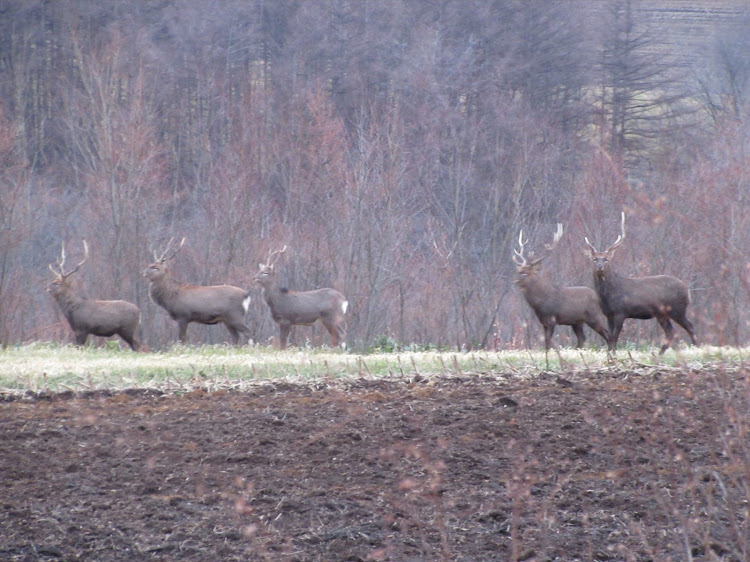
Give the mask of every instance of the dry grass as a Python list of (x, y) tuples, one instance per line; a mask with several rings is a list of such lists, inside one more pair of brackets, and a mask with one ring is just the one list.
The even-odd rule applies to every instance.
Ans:
[(657, 356), (654, 351), (621, 350), (613, 357), (603, 351), (564, 349), (546, 354), (542, 351), (456, 352), (430, 351), (358, 355), (329, 350), (294, 349), (282, 352), (266, 347), (231, 348), (226, 346), (174, 347), (168, 351), (156, 353), (138, 353), (112, 348), (79, 348), (40, 343), (4, 349), (0, 354), (0, 392), (6, 394), (139, 388), (178, 391), (200, 387), (208, 389), (231, 388), (239, 389), (270, 381), (330, 383), (341, 379), (394, 377), (405, 378), (474, 373), (498, 377), (531, 377), (544, 373), (563, 374), (569, 378), (577, 373), (667, 370), (675, 369), (693, 371), (720, 366), (725, 369), (739, 368), (750, 354), (750, 348), (710, 347), (689, 347)]

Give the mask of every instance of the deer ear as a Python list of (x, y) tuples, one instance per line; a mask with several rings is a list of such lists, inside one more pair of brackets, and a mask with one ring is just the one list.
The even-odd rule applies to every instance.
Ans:
[(264, 266), (264, 264), (259, 263), (258, 266), (259, 266), (259, 270), (263, 270)]

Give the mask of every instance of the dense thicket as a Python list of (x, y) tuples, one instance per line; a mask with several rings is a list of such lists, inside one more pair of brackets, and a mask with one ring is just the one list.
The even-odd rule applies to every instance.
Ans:
[[(539, 345), (540, 332), (513, 284), (512, 245), (522, 227), (536, 248), (549, 241), (557, 221), (565, 224), (566, 236), (545, 267), (565, 284), (590, 284), (591, 270), (582, 252), (584, 235), (604, 246), (618, 235), (620, 210), (628, 214), (628, 239), (617, 255), (618, 270), (624, 274), (669, 273), (680, 277), (691, 287), (697, 333), (703, 342), (746, 343), (750, 334), (750, 295), (747, 96), (750, 52), (736, 48), (748, 31), (736, 2), (717, 3), (732, 17), (701, 20), (705, 43), (684, 42), (653, 28), (653, 15), (634, 0), (611, 0), (605, 3), (513, 0), (380, 0), (376, 2), (329, 0), (162, 0), (158, 2), (7, 0), (0, 7), (0, 342), (6, 344), (35, 339), (69, 339), (68, 330), (44, 287), (63, 240), (73, 257), (87, 239), (92, 256), (78, 275), (92, 297), (130, 299), (144, 312), (140, 337), (154, 348), (175, 341), (176, 325), (150, 301), (141, 271), (172, 235), (188, 239), (173, 268), (185, 282), (253, 286), (252, 277), (269, 250), (290, 247), (277, 267), (288, 286), (300, 290), (332, 285), (349, 298), (348, 340), (357, 347), (390, 341), (466, 346)], [(247, 318), (257, 341), (266, 341), (276, 329), (259, 293)], [(224, 341), (220, 329), (190, 327), (191, 341)], [(624, 338), (659, 337), (654, 325), (634, 322)], [(323, 329), (296, 333), (297, 344), (312, 333), (315, 343), (326, 340)]]

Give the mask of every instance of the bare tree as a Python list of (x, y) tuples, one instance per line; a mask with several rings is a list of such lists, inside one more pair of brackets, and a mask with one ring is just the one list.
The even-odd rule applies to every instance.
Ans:
[(695, 111), (686, 103), (688, 91), (677, 77), (678, 66), (670, 56), (668, 48), (644, 26), (638, 12), (639, 0), (611, 0), (608, 6), (608, 17), (602, 27), (601, 87), (600, 91), (602, 143), (618, 162), (632, 168), (644, 163), (658, 145), (658, 141), (686, 124), (686, 117)]

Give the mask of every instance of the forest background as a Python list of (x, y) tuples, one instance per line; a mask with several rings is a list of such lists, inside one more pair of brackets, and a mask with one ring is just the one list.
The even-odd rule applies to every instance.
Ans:
[[(750, 337), (750, 143), (750, 7), (746, 1), (526, 0), (225, 0), (1, 0), (0, 5), (0, 345), (36, 340), (71, 341), (70, 330), (45, 289), (64, 240), (71, 263), (81, 258), (83, 238), (90, 244), (90, 259), (76, 275), (89, 296), (134, 301), (142, 310), (141, 338), (155, 350), (176, 341), (176, 324), (151, 301), (142, 271), (171, 237), (188, 238), (172, 265), (175, 277), (196, 284), (231, 283), (254, 291), (248, 323), (257, 342), (268, 342), (277, 330), (252, 278), (270, 250), (289, 247), (276, 266), (285, 285), (298, 290), (332, 286), (349, 299), (348, 342), (354, 348), (412, 343), (470, 348), (539, 347), (542, 333), (515, 285), (512, 251), (521, 227), (537, 252), (550, 242), (557, 222), (565, 225), (564, 237), (544, 268), (559, 283), (591, 285), (591, 267), (584, 255), (584, 235), (600, 248), (611, 244), (619, 232), (620, 211), (627, 213), (627, 237), (614, 262), (624, 275), (672, 274), (687, 282), (694, 302), (689, 310), (701, 342), (745, 346)], [(660, 338), (655, 322), (630, 322), (622, 338), (635, 343)], [(192, 325), (187, 335), (192, 343), (227, 341), (225, 329)], [(325, 342), (323, 329), (296, 332), (297, 344)]]

